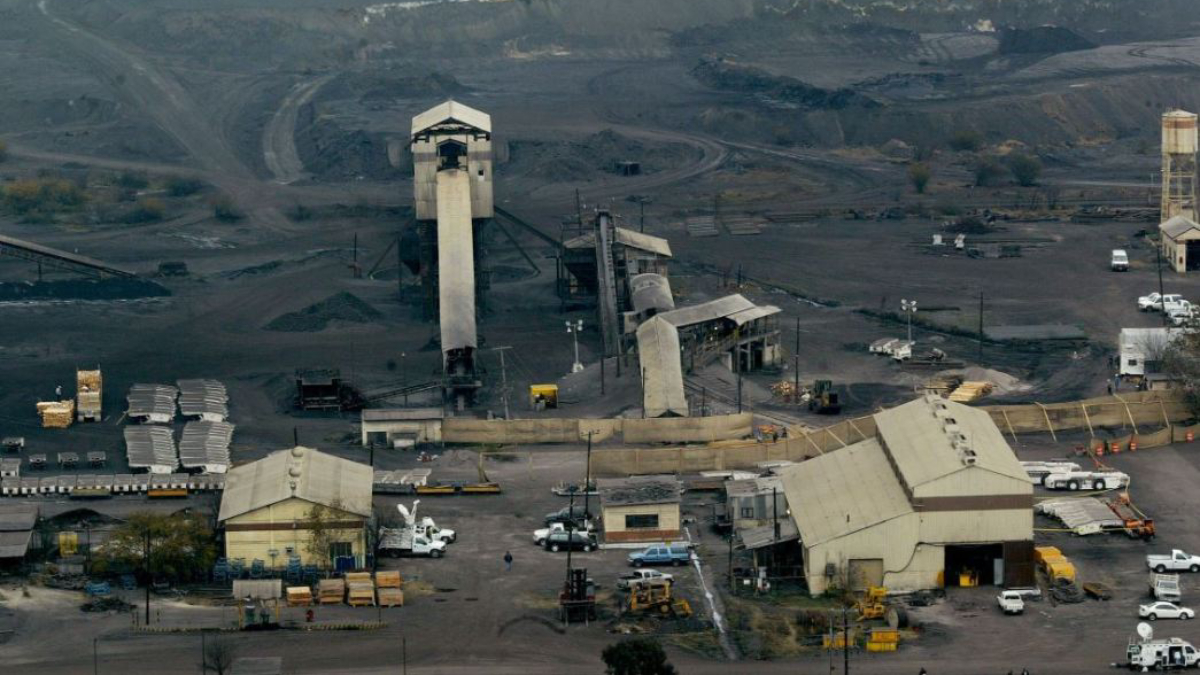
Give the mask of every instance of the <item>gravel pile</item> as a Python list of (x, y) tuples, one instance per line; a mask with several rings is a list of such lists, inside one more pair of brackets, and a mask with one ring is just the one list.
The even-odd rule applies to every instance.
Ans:
[(315, 332), (323, 330), (335, 322), (358, 323), (369, 323), (382, 318), (382, 314), (370, 305), (351, 293), (343, 292), (334, 295), (304, 309), (279, 316), (265, 326), (267, 330), (286, 332)]

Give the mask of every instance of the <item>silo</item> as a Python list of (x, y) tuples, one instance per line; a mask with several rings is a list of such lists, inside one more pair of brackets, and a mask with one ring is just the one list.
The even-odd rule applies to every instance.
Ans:
[(1160, 222), (1165, 222), (1176, 216), (1183, 216), (1191, 220), (1196, 221), (1197, 150), (1198, 140), (1196, 114), (1181, 110), (1170, 110), (1162, 116), (1162, 186)]

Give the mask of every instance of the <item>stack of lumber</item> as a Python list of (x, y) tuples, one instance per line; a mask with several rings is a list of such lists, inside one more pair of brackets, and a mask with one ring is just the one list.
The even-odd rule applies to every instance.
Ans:
[(403, 606), (404, 602), (402, 587), (403, 579), (398, 571), (377, 571), (375, 577), (379, 605), (384, 607)]
[(101, 412), (102, 404), (102, 374), (100, 370), (77, 370), (77, 399), (80, 421), (87, 419), (98, 421), (102, 416)]
[(992, 391), (993, 386), (990, 382), (982, 381), (965, 381), (951, 393), (948, 398), (952, 401), (962, 403), (969, 403), (984, 397)]
[(358, 572), (345, 574), (346, 588), (346, 603), (352, 606), (375, 606), (375, 585), (370, 573), (366, 572)]
[(686, 229), (689, 236), (694, 237), (714, 237), (720, 234), (715, 218), (712, 216), (694, 216), (688, 217), (685, 221)]
[(43, 428), (67, 428), (74, 422), (75, 404), (73, 400), (64, 400), (55, 402), (37, 402), (36, 407), (42, 419)]
[(323, 579), (318, 581), (318, 596), (317, 600), (319, 604), (337, 604), (342, 602), (345, 594), (345, 581), (341, 579)]
[(287, 604), (292, 607), (301, 606), (311, 606), (314, 601), (311, 587), (307, 586), (300, 586), (296, 587), (287, 587), (286, 592)]

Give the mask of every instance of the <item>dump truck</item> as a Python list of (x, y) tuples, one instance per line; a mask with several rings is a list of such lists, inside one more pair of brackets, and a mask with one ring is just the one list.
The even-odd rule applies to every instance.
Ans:
[(94, 370), (77, 370), (77, 385), (76, 422), (99, 422), (102, 418), (102, 375), (100, 369)]

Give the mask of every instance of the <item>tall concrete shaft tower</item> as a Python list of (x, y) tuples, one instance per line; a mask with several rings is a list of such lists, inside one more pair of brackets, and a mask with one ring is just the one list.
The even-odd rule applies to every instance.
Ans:
[(1197, 219), (1197, 115), (1183, 110), (1171, 110), (1162, 116), (1162, 185), (1160, 222), (1166, 222), (1178, 215), (1193, 221)]

